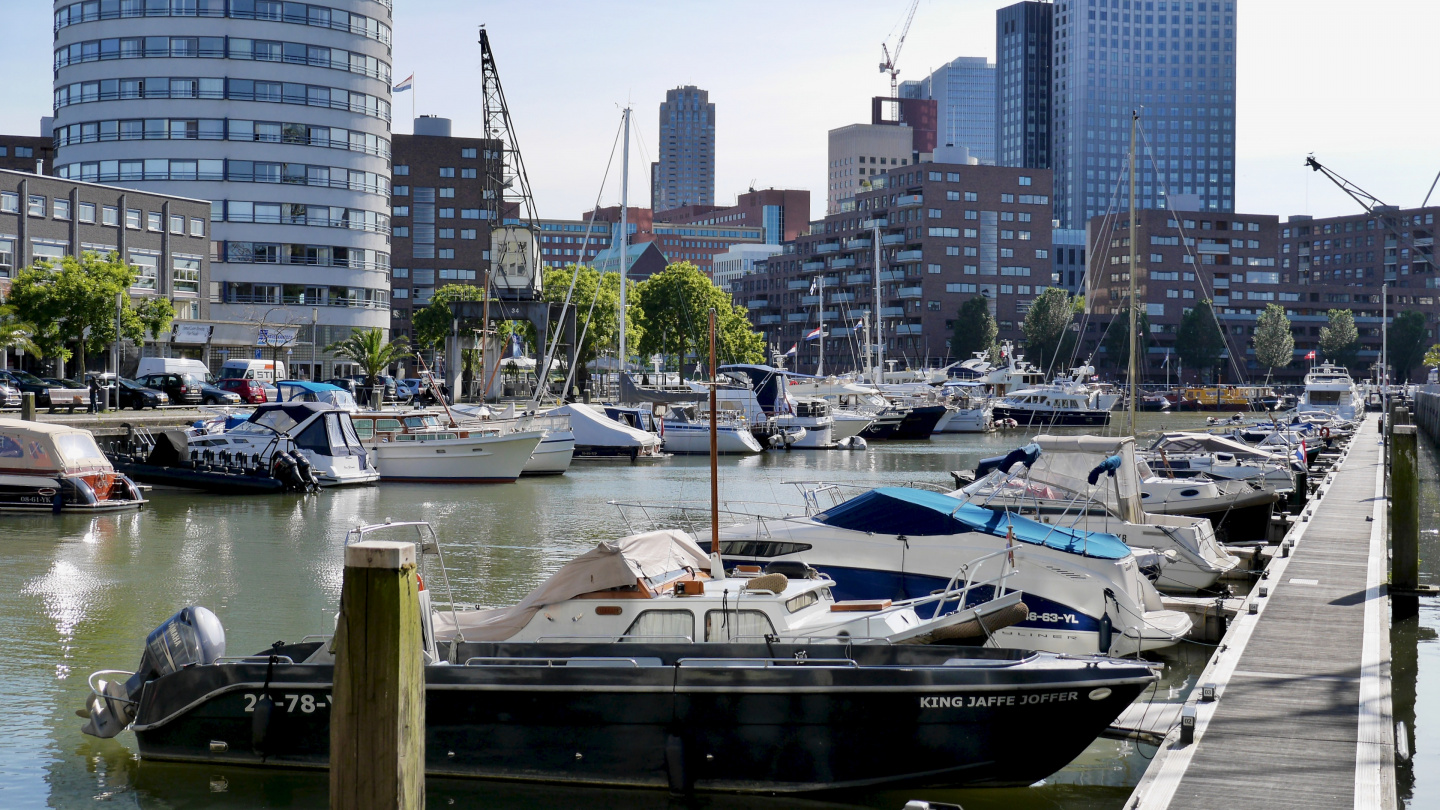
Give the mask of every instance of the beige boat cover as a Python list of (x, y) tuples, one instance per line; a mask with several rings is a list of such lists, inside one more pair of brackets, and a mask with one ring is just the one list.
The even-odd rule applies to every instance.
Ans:
[(534, 615), (545, 606), (567, 601), (583, 594), (635, 584), (637, 580), (655, 577), (684, 568), (702, 570), (708, 567), (709, 557), (689, 535), (674, 529), (638, 534), (612, 541), (602, 541), (594, 548), (563, 566), (514, 607), (453, 613), (448, 610), (437, 610), (434, 616), (434, 631), (437, 639), (447, 641), (455, 637), (457, 628), (465, 641), (501, 641), (509, 639), (526, 626)]
[[(1145, 523), (1140, 490), (1140, 473), (1132, 437), (1070, 436), (1039, 435), (1034, 438), (1042, 450), (1041, 456), (1031, 468), (1028, 477), (1031, 484), (1044, 484), (1086, 495), (1109, 506), (1125, 521), (1131, 523)], [(1102, 476), (1094, 487), (1089, 486), (1087, 478), (1090, 472), (1107, 458), (1114, 455), (1121, 456), (1121, 465), (1112, 480), (1108, 475)]]

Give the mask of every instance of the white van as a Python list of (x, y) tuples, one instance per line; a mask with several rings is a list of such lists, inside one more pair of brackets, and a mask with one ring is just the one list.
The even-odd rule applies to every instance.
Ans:
[(210, 370), (204, 362), (195, 359), (181, 358), (144, 357), (140, 359), (137, 371), (135, 375), (136, 379), (154, 374), (176, 373), (195, 377), (202, 381), (209, 381), (211, 374)]
[(278, 380), (285, 379), (285, 368), (283, 362), (253, 359), (245, 360), (228, 360), (222, 365), (219, 376), (220, 379), (251, 379), (272, 384)]

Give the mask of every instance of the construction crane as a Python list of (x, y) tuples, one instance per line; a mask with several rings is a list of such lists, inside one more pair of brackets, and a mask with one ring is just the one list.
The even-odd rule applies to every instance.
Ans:
[(1307, 156), (1305, 165), (1313, 170), (1322, 174), (1334, 183), (1368, 212), (1372, 212), (1375, 207), (1385, 204), (1373, 195), (1347, 180), (1317, 161), (1312, 155)]
[(498, 149), (487, 148), (482, 165), (484, 173), (482, 186), (484, 211), (492, 232), (491, 271), (486, 273), (487, 305), (490, 291), (498, 289), (501, 296), (532, 297), (538, 288), (538, 260), (536, 254), (536, 235), (538, 214), (488, 34), (483, 24), (478, 32), (481, 51), (483, 130), (485, 139), (496, 142)]
[(898, 76), (899, 70), (896, 66), (908, 32), (918, 7), (920, 0), (912, 0), (899, 35), (893, 55), (889, 49), (887, 43), (882, 43), (882, 60), (879, 64), (879, 73), (889, 73), (890, 79), (890, 98), (898, 98)]

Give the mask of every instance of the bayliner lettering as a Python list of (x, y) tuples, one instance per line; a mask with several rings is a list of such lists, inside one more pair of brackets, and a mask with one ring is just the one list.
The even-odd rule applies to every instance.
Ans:
[(927, 697), (920, 697), (920, 708), (984, 708), (1004, 706), (1017, 706), (1074, 701), (1078, 699), (1078, 692), (1056, 692), (1052, 693), (1013, 695), (970, 695)]

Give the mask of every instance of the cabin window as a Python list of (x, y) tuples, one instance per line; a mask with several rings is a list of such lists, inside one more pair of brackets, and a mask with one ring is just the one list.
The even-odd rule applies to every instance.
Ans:
[(401, 428), (401, 424), (399, 420), (393, 419), (380, 419), (376, 421), (376, 430), (380, 432), (398, 432)]
[(785, 604), (786, 610), (790, 613), (795, 613), (818, 602), (820, 597), (817, 591), (810, 591), (801, 594), (786, 601)]
[(753, 540), (742, 541), (722, 541), (720, 549), (723, 557), (767, 558), (799, 553), (810, 550), (812, 546), (808, 544)]
[(374, 432), (374, 424), (372, 420), (366, 419), (354, 419), (352, 422), (359, 437), (364, 440), (373, 438)]
[[(326, 437), (325, 420), (321, 418), (314, 421), (297, 436), (295, 442), (297, 448), (311, 451), (324, 456), (332, 455), (331, 446)], [(344, 447), (342, 439), (340, 446)]]
[(706, 612), (706, 642), (744, 641), (761, 643), (766, 636), (776, 635), (773, 625), (763, 611), (755, 610), (712, 610)]
[(0, 436), (0, 458), (25, 458), (25, 453), (23, 446), (14, 440), (6, 436)]
[(631, 640), (649, 640), (665, 642), (694, 641), (694, 615), (688, 610), (647, 610), (640, 613), (625, 631), (624, 637), (638, 637)]

